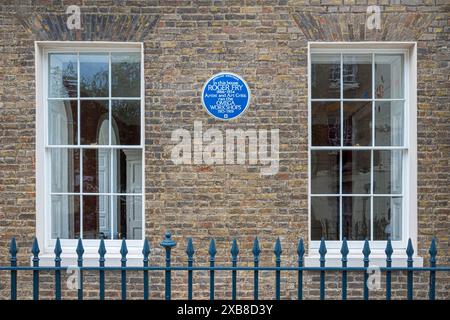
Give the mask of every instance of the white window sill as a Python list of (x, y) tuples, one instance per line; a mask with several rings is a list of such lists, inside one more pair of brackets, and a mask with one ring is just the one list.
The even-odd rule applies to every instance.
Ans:
[[(386, 256), (383, 249), (383, 251), (376, 252), (372, 251), (369, 257), (369, 266), (372, 267), (378, 266), (379, 267), (386, 267)], [(342, 267), (342, 255), (338, 252), (328, 252), (325, 256), (325, 267)], [(347, 257), (348, 261), (347, 262), (347, 267), (363, 267), (363, 259), (364, 257), (362, 253), (350, 253)], [(407, 254), (394, 254), (391, 256), (392, 262), (392, 267), (407, 267)], [(305, 256), (304, 261), (305, 267), (320, 267), (320, 255), (315, 253)], [(413, 267), (423, 267), (423, 258), (418, 256), (413, 256)]]

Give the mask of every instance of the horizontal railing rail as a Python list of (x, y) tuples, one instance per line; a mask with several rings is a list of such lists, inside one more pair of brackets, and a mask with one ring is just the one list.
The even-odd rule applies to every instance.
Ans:
[[(253, 296), (255, 300), (259, 299), (259, 271), (273, 271), (275, 276), (275, 297), (278, 301), (281, 297), (281, 272), (297, 272), (297, 296), (298, 300), (303, 300), (303, 279), (304, 271), (316, 271), (320, 273), (320, 300), (325, 299), (326, 291), (326, 272), (341, 272), (341, 296), (343, 300), (347, 300), (348, 278), (348, 272), (364, 272), (363, 295), (364, 300), (369, 300), (369, 271), (374, 269), (370, 264), (370, 251), (369, 240), (365, 241), (363, 249), (363, 267), (348, 267), (348, 250), (347, 239), (343, 240), (341, 250), (341, 267), (326, 267), (326, 244), (323, 238), (319, 247), (320, 267), (304, 267), (304, 257), (305, 251), (303, 240), (298, 241), (297, 252), (297, 266), (281, 266), (281, 259), (282, 250), (280, 238), (276, 240), (274, 248), (275, 266), (259, 266), (261, 250), (258, 239), (254, 240), (252, 252), (253, 256), (253, 266), (238, 266), (239, 247), (236, 239), (233, 240), (230, 252), (231, 256), (231, 266), (221, 266), (215, 264), (216, 249), (215, 240), (211, 240), (209, 248), (209, 266), (194, 266), (194, 259), (195, 251), (192, 239), (189, 238), (186, 250), (187, 258), (187, 266), (172, 266), (171, 251), (176, 244), (173, 240), (170, 233), (166, 233), (161, 245), (165, 250), (165, 266), (156, 266), (150, 265), (150, 256), (151, 252), (148, 240), (144, 240), (142, 255), (142, 266), (127, 266), (127, 257), (128, 251), (125, 238), (122, 240), (120, 266), (105, 266), (106, 247), (104, 240), (100, 240), (98, 266), (83, 266), (84, 247), (80, 238), (76, 249), (77, 259), (78, 281), (77, 298), (82, 301), (84, 296), (83, 283), (83, 271), (95, 271), (99, 273), (98, 287), (100, 300), (105, 300), (105, 273), (109, 271), (120, 271), (121, 290), (121, 298), (126, 301), (127, 293), (127, 271), (137, 271), (142, 272), (143, 290), (143, 300), (149, 300), (149, 285), (150, 281), (149, 272), (154, 271), (163, 271), (165, 279), (165, 289), (164, 296), (166, 300), (170, 300), (172, 291), (172, 271), (187, 271), (187, 296), (190, 301), (193, 297), (193, 276), (195, 271), (209, 271), (209, 300), (215, 300), (215, 271), (231, 271), (231, 298), (236, 301), (238, 292), (237, 287), (238, 271), (253, 271)], [(41, 271), (49, 271), (54, 272), (54, 293), (56, 301), (61, 299), (61, 272), (67, 270), (73, 270), (74, 266), (61, 266), (62, 256), (61, 240), (57, 239), (54, 251), (54, 266), (39, 266), (39, 246), (36, 237), (31, 248), (32, 258), (32, 266), (17, 266), (17, 255), (18, 251), (15, 238), (10, 242), (10, 266), (0, 266), (0, 271), (10, 271), (10, 299), (17, 300), (17, 273), (23, 271), (32, 271), (33, 277), (33, 300), (39, 300), (39, 276)], [(436, 272), (450, 272), (450, 266), (436, 266), (437, 251), (435, 238), (430, 243), (429, 256), (429, 267), (413, 267), (413, 260), (414, 250), (410, 239), (406, 251), (407, 258), (405, 267), (392, 267), (392, 260), (393, 250), (390, 239), (387, 241), (385, 267), (377, 267), (377, 270), (385, 273), (386, 287), (386, 300), (390, 300), (392, 295), (392, 272), (406, 272), (407, 292), (407, 299), (412, 300), (414, 290), (413, 276), (415, 272), (429, 272), (428, 298), (433, 301), (436, 297)]]

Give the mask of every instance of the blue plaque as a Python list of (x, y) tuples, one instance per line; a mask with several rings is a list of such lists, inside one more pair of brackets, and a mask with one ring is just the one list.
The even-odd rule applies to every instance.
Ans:
[(248, 107), (250, 100), (250, 91), (248, 85), (242, 78), (235, 74), (227, 72), (219, 73), (210, 78), (205, 84), (202, 91), (202, 104), (209, 114), (218, 119), (223, 120), (230, 120), (239, 117)]

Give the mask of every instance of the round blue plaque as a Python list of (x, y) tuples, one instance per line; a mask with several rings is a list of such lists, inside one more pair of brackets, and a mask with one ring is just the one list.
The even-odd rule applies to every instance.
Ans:
[(248, 107), (250, 100), (250, 91), (248, 85), (242, 78), (235, 74), (226, 72), (216, 74), (209, 79), (205, 84), (202, 91), (202, 104), (209, 114), (218, 119), (223, 120), (230, 120), (239, 117)]

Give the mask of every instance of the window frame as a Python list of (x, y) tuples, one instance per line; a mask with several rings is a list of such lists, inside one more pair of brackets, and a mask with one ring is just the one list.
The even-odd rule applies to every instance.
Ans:
[[(140, 249), (145, 238), (145, 93), (144, 70), (144, 57), (143, 42), (115, 42), (55, 41), (35, 41), (36, 94), (36, 234), (43, 254), (52, 253), (56, 242), (51, 235), (51, 221), (50, 194), (51, 182), (49, 154), (50, 148), (66, 147), (58, 145), (54, 146), (48, 143), (48, 83), (49, 53), (66, 53), (100, 52), (104, 53), (127, 52), (135, 52), (140, 54), (140, 98), (132, 98), (136, 101), (140, 101), (141, 124), (140, 144), (131, 147), (127, 145), (116, 145), (94, 146), (95, 149), (105, 148), (110, 149), (136, 149), (142, 151), (142, 193), (137, 195), (142, 197), (142, 240), (127, 240), (127, 245), (131, 254)], [(61, 246), (68, 256), (75, 254), (78, 239), (61, 239)], [(83, 239), (83, 245), (87, 254), (96, 253), (100, 242), (100, 239)], [(106, 250), (114, 254), (119, 253), (121, 243), (121, 239), (105, 239)], [(78, 141), (79, 145), (70, 147), (77, 149), (89, 149), (89, 145), (83, 145)], [(120, 98), (107, 95), (104, 100), (108, 101)], [(81, 98), (70, 98), (76, 102)], [(109, 88), (111, 88), (111, 73), (110, 75)], [(84, 192), (80, 189), (81, 197)], [(78, 71), (78, 84), (80, 75)]]
[[(362, 147), (347, 147), (343, 146), (317, 147), (312, 147), (312, 120), (311, 105), (313, 100), (311, 94), (312, 87), (311, 82), (311, 55), (317, 53), (345, 54), (354, 53), (378, 54), (400, 53), (404, 54), (404, 140), (403, 146), (398, 148), (406, 151), (403, 157), (402, 222), (402, 239), (398, 241), (392, 241), (393, 251), (405, 249), (409, 238), (413, 241), (415, 248), (417, 243), (417, 139), (416, 74), (416, 42), (308, 42), (308, 163), (308, 234), (310, 254), (315, 255), (320, 245), (320, 241), (311, 239), (311, 149), (322, 149), (347, 150), (364, 149), (368, 150), (384, 148), (380, 146), (376, 147), (374, 143), (370, 146)], [(384, 254), (387, 241), (383, 240), (370, 241), (372, 252)], [(351, 254), (360, 254), (363, 247), (364, 241), (347, 241)], [(342, 240), (325, 242), (329, 252), (338, 255), (342, 244)], [(375, 74), (372, 73), (372, 97), (366, 101), (380, 100), (375, 98), (374, 84)], [(330, 99), (342, 101), (343, 97), (341, 95), (339, 99)], [(372, 123), (375, 116), (372, 111)], [(371, 172), (373, 172), (373, 163), (371, 163)], [(389, 149), (396, 149), (396, 147), (389, 147)], [(374, 179), (371, 173), (371, 181)], [(372, 133), (375, 129), (373, 124)], [(373, 215), (371, 210), (371, 221)], [(394, 99), (385, 99), (391, 101)]]

